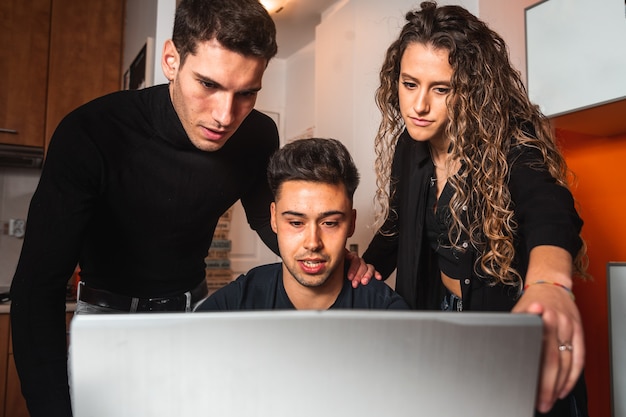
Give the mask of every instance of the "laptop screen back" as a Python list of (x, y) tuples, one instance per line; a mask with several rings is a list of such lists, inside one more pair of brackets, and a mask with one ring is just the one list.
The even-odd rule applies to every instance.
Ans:
[(541, 320), (535, 316), (500, 313), (441, 313), (442, 312), (341, 311), (291, 311), (141, 314), (129, 315), (77, 315), (71, 324), (70, 369), (73, 408), (75, 417), (173, 416), (266, 417), (352, 416), (367, 417), (396, 416), (424, 416), (529, 417), (533, 415), (542, 336)]

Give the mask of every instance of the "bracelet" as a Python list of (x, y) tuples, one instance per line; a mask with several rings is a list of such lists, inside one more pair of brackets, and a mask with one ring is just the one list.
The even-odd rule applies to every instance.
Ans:
[(568, 293), (573, 301), (575, 301), (575, 296), (573, 293), (572, 289), (571, 289), (564, 285), (557, 282), (541, 280), (539, 280), (534, 282), (527, 284), (523, 287), (522, 294), (523, 294), (528, 287), (532, 285), (539, 284), (550, 284), (561, 288), (568, 292)]

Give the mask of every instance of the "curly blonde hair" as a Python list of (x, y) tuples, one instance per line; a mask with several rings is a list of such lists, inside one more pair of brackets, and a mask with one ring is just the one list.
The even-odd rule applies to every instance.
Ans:
[[(450, 183), (455, 191), (450, 204), (452, 220), (449, 235), (452, 246), (458, 249), (462, 233), (466, 233), (477, 253), (477, 269), (496, 282), (520, 286), (522, 279), (512, 265), (515, 254), (514, 242), (517, 226), (507, 180), (510, 173), (508, 158), (512, 146), (525, 146), (539, 149), (543, 157), (543, 164), (560, 185), (567, 188), (569, 171), (555, 141), (551, 126), (538, 107), (530, 102), (519, 73), (510, 64), (506, 45), (502, 38), (464, 8), (456, 6), (438, 6), (433, 2), (423, 2), (420, 9), (406, 14), (407, 21), (398, 38), (388, 49), (380, 74), (380, 85), (376, 92), (376, 102), (383, 116), (375, 140), (377, 188), (375, 199), (377, 207), (376, 224), (379, 228), (390, 214), (391, 167), (398, 138), (405, 128), (399, 106), (398, 88), (401, 57), (409, 44), (419, 43), (447, 51), (453, 72), (451, 81), (452, 93), (448, 101), (448, 116), (450, 121), (444, 133), (451, 142), (451, 159), (465, 162), (465, 168), (461, 174), (450, 178)], [(576, 273), (585, 277), (585, 244), (573, 264)], [(464, 224), (463, 206), (469, 209), (470, 224)], [(529, 134), (522, 126), (532, 126), (533, 133)], [(379, 230), (385, 235), (393, 232)]]

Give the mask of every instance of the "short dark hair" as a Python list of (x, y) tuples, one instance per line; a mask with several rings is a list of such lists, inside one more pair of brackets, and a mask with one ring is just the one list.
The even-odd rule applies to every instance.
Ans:
[(262, 57), (268, 61), (276, 55), (277, 51), (275, 24), (265, 8), (256, 0), (182, 0), (176, 10), (172, 39), (180, 57), (181, 66), (189, 54), (196, 54), (197, 43), (216, 39), (223, 47), (246, 56)]
[(344, 184), (346, 192), (351, 202), (359, 181), (359, 173), (346, 147), (339, 141), (335, 139), (314, 138), (293, 141), (275, 152), (270, 159), (267, 172), (269, 186), (275, 198), (281, 185), (287, 181), (309, 181), (335, 185)]

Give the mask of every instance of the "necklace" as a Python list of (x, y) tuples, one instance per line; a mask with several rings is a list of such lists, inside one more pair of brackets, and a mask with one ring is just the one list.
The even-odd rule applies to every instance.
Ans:
[[(444, 182), (448, 179), (447, 174), (442, 178), (438, 178), (436, 175), (436, 171), (434, 176), (430, 177), (430, 187), (433, 187), (435, 183), (440, 182), (438, 181)], [(431, 157), (431, 161), (436, 169), (445, 169), (445, 167), (441, 167), (439, 166), (435, 163), (435, 159), (433, 155), (432, 148), (430, 144), (428, 144), (429, 153)], [(445, 170), (444, 173), (445, 175)]]

